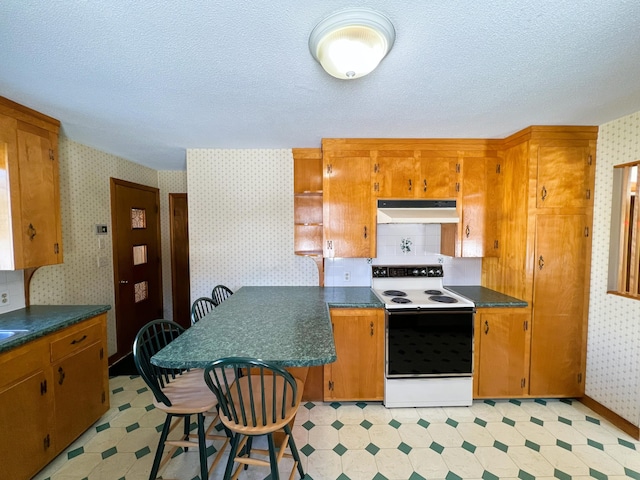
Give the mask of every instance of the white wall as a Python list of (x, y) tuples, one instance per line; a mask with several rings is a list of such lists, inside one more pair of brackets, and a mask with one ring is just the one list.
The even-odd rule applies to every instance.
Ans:
[(189, 214), (191, 300), (204, 295), (209, 296), (215, 284), (224, 284), (234, 290), (247, 285), (318, 285), (317, 268), (311, 259), (293, 255), (293, 161), (291, 149), (269, 150), (226, 150), (192, 149), (187, 151), (187, 175)]
[(589, 323), (587, 353), (586, 394), (635, 425), (640, 427), (640, 300), (607, 294), (607, 289), (613, 174), (613, 165), (640, 160), (640, 112), (600, 125), (597, 147), (596, 181), (594, 207), (593, 248), (590, 293)]

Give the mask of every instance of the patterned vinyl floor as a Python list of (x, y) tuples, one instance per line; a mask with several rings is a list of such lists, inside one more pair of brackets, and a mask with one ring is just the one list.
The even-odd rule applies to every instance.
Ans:
[[(294, 435), (308, 479), (321, 480), (518, 479), (640, 479), (640, 444), (576, 400), (524, 400), (476, 401), (471, 407), (400, 409), (386, 409), (379, 403), (307, 403), (300, 408), (294, 429)], [(153, 407), (150, 392), (138, 376), (118, 376), (110, 379), (111, 409), (80, 438), (36, 476), (36, 480), (145, 480), (148, 476), (164, 415)], [(162, 479), (198, 479), (198, 454), (191, 449), (175, 456), (161, 472)], [(270, 478), (268, 470), (251, 466), (240, 478), (252, 480)], [(222, 479), (223, 462), (212, 472), (211, 479)], [(283, 475), (290, 461), (285, 459), (281, 462)], [(210, 454), (220, 445), (209, 447)]]

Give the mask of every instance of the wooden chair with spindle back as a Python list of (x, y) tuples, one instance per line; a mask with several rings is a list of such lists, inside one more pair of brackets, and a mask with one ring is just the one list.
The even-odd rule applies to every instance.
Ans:
[[(293, 466), (288, 478), (293, 479), (296, 468), (301, 478), (305, 476), (289, 423), (295, 416), (301, 401), (304, 383), (282, 368), (257, 359), (236, 357), (220, 359), (205, 368), (205, 381), (209, 387), (217, 396), (220, 409), (220, 418), (223, 425), (233, 432), (229, 457), (224, 476), (225, 480), (231, 479), (234, 463), (239, 464), (233, 475), (235, 479), (243, 465), (270, 467), (271, 479), (276, 480), (280, 479), (278, 465), (283, 455), (293, 459)], [(252, 437), (267, 435), (268, 450), (252, 449)], [(284, 438), (279, 446), (275, 445), (273, 433), (284, 429)], [(251, 457), (252, 452), (268, 457), (268, 460)], [(284, 453), (288, 445), (291, 454)]]
[(212, 291), (212, 298), (216, 306), (217, 306), (232, 295), (233, 295), (233, 291), (227, 287), (223, 285), (216, 285)]
[(213, 310), (216, 306), (215, 302), (211, 298), (207, 297), (201, 297), (196, 299), (192, 305), (191, 312), (191, 321), (192, 325), (196, 323), (203, 317), (208, 313)]

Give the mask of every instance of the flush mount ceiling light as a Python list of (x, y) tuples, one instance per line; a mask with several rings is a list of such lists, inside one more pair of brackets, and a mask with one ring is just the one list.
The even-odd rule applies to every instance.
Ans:
[(364, 8), (354, 8), (337, 12), (322, 20), (312, 31), (309, 40), (309, 47), (312, 55), (322, 66), (327, 73), (339, 79), (353, 79), (361, 77), (373, 71), (390, 50), (395, 40), (395, 30), (389, 19), (383, 15), (373, 10)]

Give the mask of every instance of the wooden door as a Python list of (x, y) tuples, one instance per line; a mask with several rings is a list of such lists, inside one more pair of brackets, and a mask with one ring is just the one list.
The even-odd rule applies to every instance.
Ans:
[(536, 219), (535, 252), (535, 268), (533, 288), (533, 318), (531, 347), (530, 394), (538, 396), (581, 396), (584, 390), (582, 357), (586, 338), (585, 333), (586, 295), (588, 291), (587, 264), (588, 248), (587, 215), (538, 215)]
[(497, 164), (497, 158), (476, 157), (476, 158), (464, 158), (462, 188), (462, 199), (461, 250), (461, 257), (491, 257), (498, 256), (498, 231), (497, 224), (498, 218), (496, 204), (497, 200), (501, 198), (501, 191), (499, 177), (496, 170)]
[(475, 369), (478, 378), (474, 379), (477, 386), (477, 396), (482, 397), (508, 397), (515, 396), (519, 397), (525, 394), (528, 388), (528, 361), (530, 330), (530, 312), (516, 309), (505, 308), (501, 309), (478, 309), (477, 315), (476, 342), (477, 355)]
[(419, 196), (421, 198), (436, 199), (453, 199), (457, 197), (456, 185), (457, 179), (457, 157), (441, 156), (439, 152), (429, 151), (421, 151), (418, 156), (419, 168), (419, 175), (417, 180)]
[(172, 281), (173, 320), (187, 329), (191, 324), (190, 317), (190, 282), (189, 257), (188, 212), (187, 193), (171, 193), (169, 197), (171, 253)]
[(374, 169), (374, 194), (379, 198), (412, 198), (417, 195), (416, 189), (420, 186), (416, 185), (417, 176), (416, 162), (412, 151), (403, 150), (395, 151), (381, 150), (377, 152)]
[(117, 352), (108, 359), (110, 364), (131, 352), (134, 338), (140, 328), (150, 321), (163, 317), (163, 308), (160, 243), (159, 189), (111, 178), (111, 202), (113, 233), (115, 297), (116, 313)]
[(538, 170), (537, 175), (537, 208), (587, 207), (592, 205), (592, 186), (595, 164), (590, 148), (583, 146), (539, 146), (537, 153)]
[(57, 143), (57, 136), (42, 128), (18, 120), (17, 137), (20, 185), (20, 201), (22, 216), (21, 232), (22, 236), (23, 255), (21, 268), (34, 267), (62, 263), (61, 227), (59, 209), (59, 203)]
[(375, 257), (375, 226), (374, 207), (371, 197), (371, 163), (369, 151), (328, 152), (324, 160), (324, 171), (323, 186), (324, 202), (323, 209), (324, 237), (323, 248), (325, 257), (353, 257), (364, 258)]
[(334, 334), (334, 340), (336, 348), (337, 361), (324, 366), (324, 400), (365, 400), (374, 401), (383, 399), (384, 391), (384, 311), (380, 309), (338, 309), (331, 309), (331, 317)]

